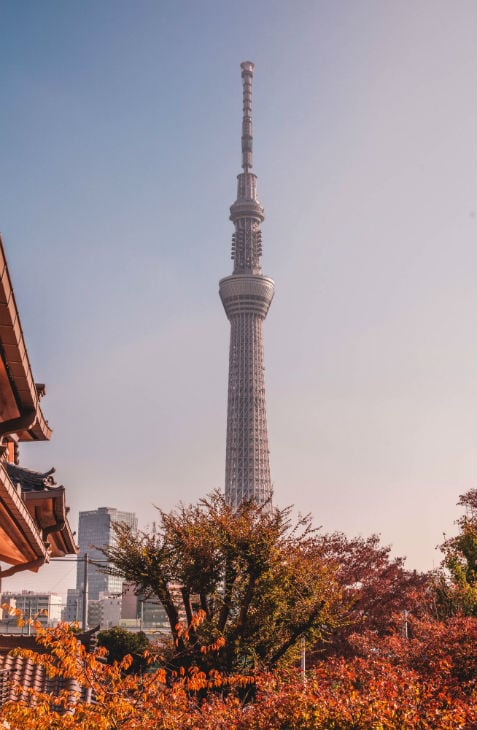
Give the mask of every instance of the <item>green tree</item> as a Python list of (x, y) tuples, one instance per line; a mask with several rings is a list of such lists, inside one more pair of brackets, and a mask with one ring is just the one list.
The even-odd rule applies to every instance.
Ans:
[(132, 632), (120, 627), (113, 627), (113, 628), (99, 632), (97, 638), (98, 645), (106, 648), (108, 652), (107, 657), (108, 664), (113, 664), (116, 660), (119, 664), (126, 655), (131, 655), (132, 659), (132, 663), (127, 670), (128, 673), (137, 673), (144, 670), (147, 666), (147, 662), (143, 655), (145, 651), (150, 649), (150, 642), (144, 632)]
[[(229, 508), (220, 492), (215, 492), (195, 505), (179, 507), (169, 513), (159, 510), (159, 520), (154, 532), (135, 531), (123, 523), (115, 526), (116, 538), (114, 544), (103, 551), (111, 565), (106, 571), (113, 575), (123, 576), (136, 585), (136, 590), (146, 598), (154, 596), (160, 600), (168, 617), (172, 639), (170, 658), (173, 667), (197, 665), (208, 670), (212, 665), (221, 671), (254, 670), (259, 667), (271, 668), (296, 658), (300, 637), (306, 637), (313, 641), (328, 634), (339, 619), (340, 590), (335, 580), (336, 565), (317, 559), (310, 516), (291, 519), (291, 508), (281, 509), (244, 502), (236, 509)], [(211, 657), (206, 648), (221, 649)]]
[(472, 489), (459, 497), (458, 505), (464, 507), (464, 513), (456, 522), (459, 529), (458, 533), (453, 537), (446, 539), (440, 548), (444, 556), (440, 570), (436, 571), (435, 582), (435, 598), (437, 617), (442, 618), (458, 614), (470, 616), (477, 616), (477, 489)]

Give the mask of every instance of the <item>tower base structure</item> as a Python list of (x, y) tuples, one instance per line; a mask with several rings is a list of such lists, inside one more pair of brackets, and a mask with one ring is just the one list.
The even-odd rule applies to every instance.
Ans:
[(247, 499), (263, 503), (271, 500), (272, 490), (270, 474), (268, 436), (266, 412), (262, 324), (274, 295), (274, 281), (268, 277), (253, 275), (232, 275), (221, 280), (219, 290), (223, 305), (231, 324), (228, 396), (225, 495), (227, 503), (234, 507)]

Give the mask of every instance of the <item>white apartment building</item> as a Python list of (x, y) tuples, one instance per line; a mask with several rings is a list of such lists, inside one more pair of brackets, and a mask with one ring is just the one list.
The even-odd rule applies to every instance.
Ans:
[(37, 621), (44, 627), (51, 627), (56, 626), (61, 619), (63, 600), (61, 595), (50, 592), (44, 593), (24, 590), (20, 592), (5, 592), (1, 594), (1, 602), (2, 606), (6, 604), (9, 607), (1, 609), (0, 631), (4, 633), (32, 633), (32, 627), (29, 625), (22, 627), (18, 626), (18, 618), (13, 614), (9, 612), (8, 608), (20, 610), (24, 620), (33, 620)]

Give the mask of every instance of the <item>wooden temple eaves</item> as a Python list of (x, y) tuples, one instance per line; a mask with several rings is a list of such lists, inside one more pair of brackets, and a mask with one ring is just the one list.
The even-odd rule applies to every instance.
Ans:
[[(45, 392), (45, 386), (41, 384), (37, 386), (34, 381), (19, 316), (5, 255), (2, 240), (0, 235), (0, 437), (6, 434), (10, 428), (16, 433), (19, 441), (50, 440), (51, 430), (43, 415), (40, 405), (40, 399)], [(12, 424), (17, 418), (22, 420)]]
[(42, 412), (40, 401), (45, 392), (45, 386), (34, 382), (4, 250), (3, 243), (0, 236), (0, 561), (11, 566), (0, 571), (0, 578), (22, 570), (36, 570), (50, 558), (78, 552), (68, 521), (64, 487), (56, 485), (53, 479), (48, 483), (51, 471), (45, 475), (30, 471), (18, 466), (18, 446), (20, 442), (50, 440), (51, 430)]

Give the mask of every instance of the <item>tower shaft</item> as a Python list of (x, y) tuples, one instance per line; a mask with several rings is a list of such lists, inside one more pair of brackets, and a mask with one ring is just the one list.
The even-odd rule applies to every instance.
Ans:
[(228, 396), (226, 455), (225, 496), (228, 504), (235, 506), (244, 500), (253, 500), (261, 504), (271, 499), (272, 489), (270, 475), (268, 437), (266, 413), (262, 325), (274, 295), (274, 281), (261, 273), (260, 260), (262, 252), (260, 224), (264, 221), (264, 210), (257, 197), (255, 176), (252, 172), (252, 82), (254, 65), (250, 62), (241, 63), (243, 84), (242, 153), (242, 173), (238, 174), (237, 199), (230, 209), (230, 218), (235, 228), (232, 241), (233, 274), (220, 281), (219, 290), (224, 308), (231, 325)]

